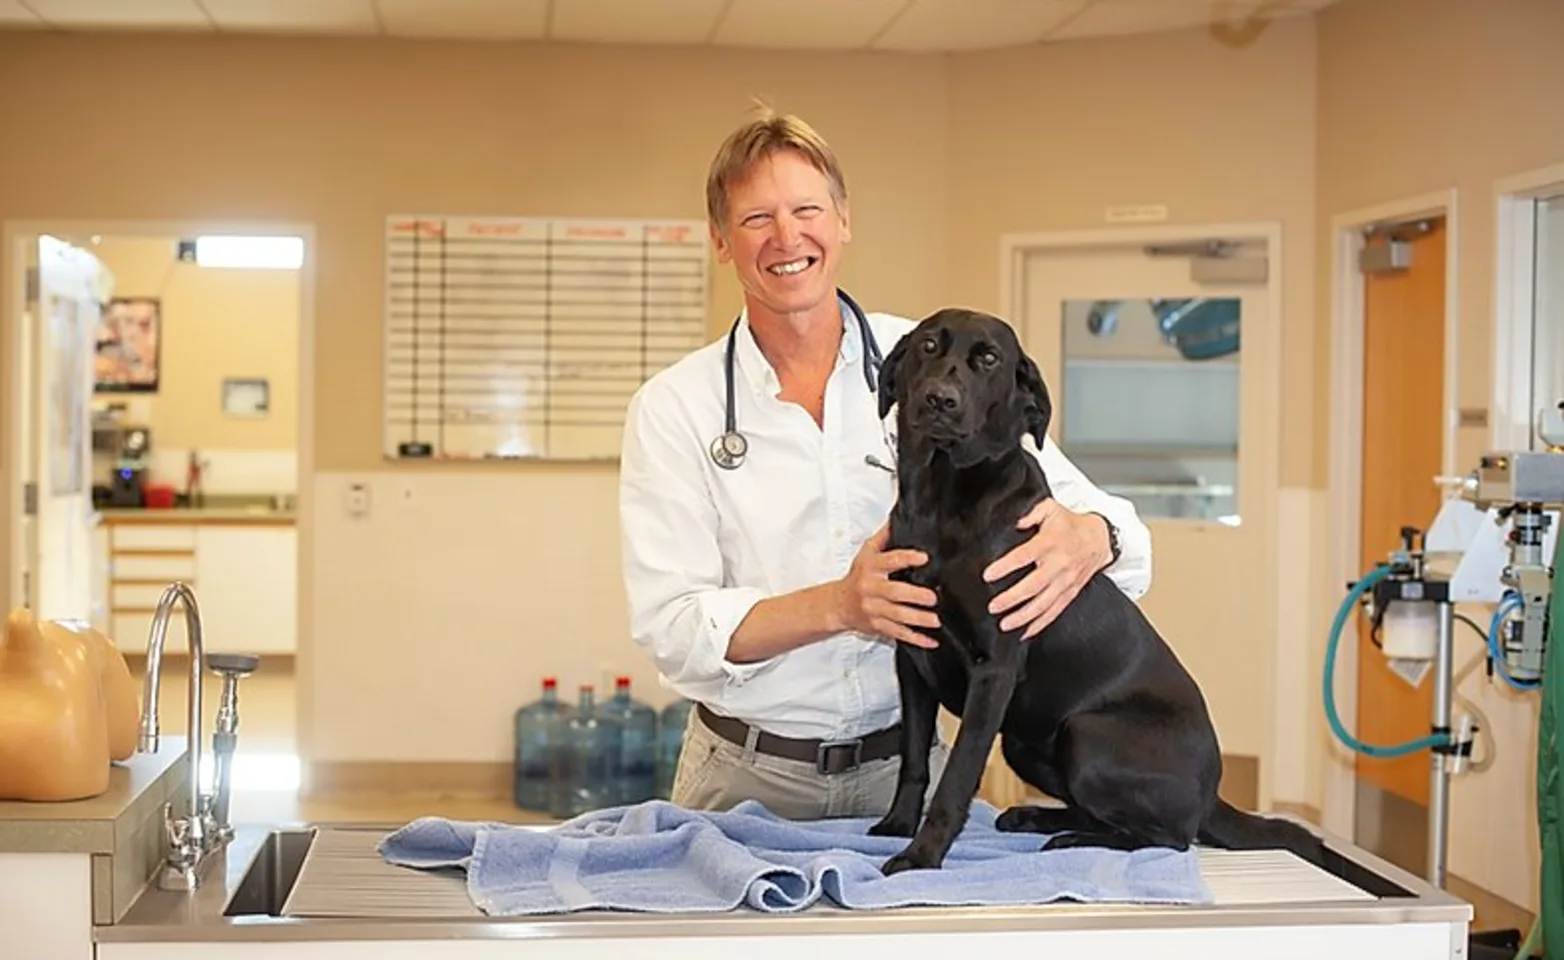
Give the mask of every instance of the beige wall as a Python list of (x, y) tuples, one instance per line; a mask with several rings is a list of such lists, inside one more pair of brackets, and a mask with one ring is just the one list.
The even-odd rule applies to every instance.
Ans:
[[(1386, 202), (1452, 188), (1459, 189), (1459, 304), (1462, 350), (1458, 385), (1460, 406), (1484, 408), (1492, 403), (1492, 365), (1489, 354), (1494, 295), (1495, 180), (1564, 161), (1564, 60), (1558, 53), (1564, 33), (1564, 5), (1552, 0), (1345, 0), (1320, 16), (1317, 255), (1328, 260), (1331, 217)], [(1325, 486), (1328, 477), (1329, 323), (1316, 323), (1315, 346), (1320, 358), (1315, 385), (1315, 486)], [(1485, 428), (1468, 428), (1458, 436), (1457, 462), (1468, 465), (1484, 449), (1488, 438)], [(1322, 270), (1315, 279), (1322, 310), (1328, 306), (1330, 275)]]
[[(950, 299), (999, 310), (999, 240), (1003, 233), (1102, 227), (1106, 206), (1128, 204), (1166, 204), (1172, 223), (1278, 221), (1283, 227), (1283, 255), (1277, 266), (1287, 278), (1311, 276), (1314, 268), (1315, 36), (1311, 19), (1274, 23), (1248, 48), (1229, 49), (1199, 31), (1078, 42), (959, 57), (950, 70)], [(1314, 293), (1310, 284), (1284, 281), (1282, 430), (1290, 435), (1308, 436), (1314, 415), (1311, 401)], [(1285, 444), (1280, 472), (1283, 486), (1308, 486), (1313, 464), (1304, 444)]]
[[(94, 405), (122, 402), (141, 408), (155, 445), (202, 449), (294, 450), (298, 434), (298, 354), (300, 276), (296, 270), (209, 269), (177, 259), (177, 237), (107, 237), (88, 247), (114, 276), (114, 296), (161, 299), (160, 389), (154, 394), (98, 394)], [(223, 380), (230, 378), (261, 378), (269, 381), (269, 415), (257, 418), (225, 416), (222, 405)]]
[[(935, 57), (800, 55), (354, 40), (34, 36), (0, 35), (0, 59), (12, 79), (0, 94), (0, 126), (28, 133), (6, 151), (0, 186), (0, 217), (238, 218), (313, 221), (319, 239), (317, 464), (322, 470), (379, 466), (381, 243), (384, 216), (397, 212), (703, 217), (703, 180), (709, 154), (758, 93), (807, 116), (832, 140), (848, 169), (857, 229), (842, 281), (880, 309), (917, 311), (944, 296), (947, 95), (945, 65)], [(738, 309), (737, 285), (721, 274), (714, 287), (714, 325)], [(127, 75), (118, 65), (129, 49), (141, 66)]]
[[(568, 688), (608, 664), (636, 675), (638, 690), (659, 699), (644, 660), (628, 647), (619, 575), (612, 467), (481, 465), (463, 474), (428, 465), (388, 469), (380, 460), (381, 229), (388, 212), (702, 217), (705, 167), (715, 146), (759, 94), (806, 116), (830, 138), (847, 168), (856, 230), (842, 282), (875, 308), (914, 314), (941, 302), (946, 289), (948, 65), (941, 57), (759, 54), (750, 52), (249, 38), (0, 36), (0, 128), (29, 132), (0, 153), (0, 219), (83, 218), (302, 221), (316, 229), (314, 429), (317, 504), (301, 518), (304, 624), (300, 659), (302, 727), (307, 755), (336, 761), (426, 759), (498, 761), (506, 755), (509, 715), (548, 670)], [(740, 303), (730, 272), (716, 271), (710, 324), (724, 328)], [(367, 482), (376, 493), (370, 517), (355, 521), (342, 513), (342, 486)]]

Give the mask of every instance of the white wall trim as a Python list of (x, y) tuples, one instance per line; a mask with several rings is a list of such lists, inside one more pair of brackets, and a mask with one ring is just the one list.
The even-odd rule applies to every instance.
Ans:
[[(1000, 306), (1006, 318), (1025, 316), (1025, 259), (1033, 252), (1056, 253), (1152, 244), (1195, 242), (1213, 239), (1264, 241), (1269, 265), (1267, 284), (1269, 321), (1275, 329), (1267, 362), (1279, 373), (1283, 356), (1281, 331), (1286, 328), (1283, 229), (1279, 221), (1228, 222), (1145, 225), (1005, 233), (1001, 235), (999, 249)], [(1267, 648), (1266, 682), (1272, 710), (1263, 742), (1270, 745), (1260, 760), (1258, 798), (1261, 809), (1271, 808), (1278, 766), (1296, 767), (1284, 779), (1307, 783), (1307, 752), (1303, 743), (1278, 742), (1278, 734), (1288, 726), (1274, 714), (1284, 699), (1275, 695), (1283, 682), (1296, 682), (1298, 663), (1308, 663), (1308, 636), (1298, 634), (1295, 624), (1282, 622), (1281, 590), (1298, 588), (1296, 582), (1280, 583), (1280, 571), (1264, 581), (1265, 607), (1270, 612), (1272, 644)], [(1268, 432), (1269, 448), (1258, 453), (1272, 462), (1275, 485), (1255, 504), (1262, 519), (1264, 555), (1277, 556), (1286, 545), (1279, 543), (1279, 503), (1281, 495), (1281, 426)], [(1282, 378), (1278, 375), (1268, 384), (1270, 406), (1279, 420), (1282, 413)], [(1241, 508), (1245, 516), (1251, 512), (1247, 503)]]
[(1531, 394), (1534, 358), (1531, 331), (1534, 310), (1533, 293), (1535, 288), (1536, 210), (1538, 199), (1564, 192), (1564, 164), (1557, 164), (1500, 179), (1495, 182), (1496, 223), (1495, 296), (1494, 308), (1491, 443), (1495, 449), (1529, 449), (1532, 444), (1533, 401)]
[[(1365, 571), (1359, 569), (1362, 476), (1364, 287), (1357, 259), (1363, 244), (1362, 229), (1375, 224), (1436, 216), (1446, 218), (1445, 339), (1441, 472), (1448, 477), (1453, 471), (1458, 414), (1459, 328), (1458, 196), (1455, 188), (1401, 199), (1338, 215), (1332, 219), (1331, 296), (1331, 338), (1332, 348), (1329, 450), (1329, 487), (1335, 555), (1331, 564), (1331, 620), (1345, 597), (1347, 583), (1357, 580)], [(1327, 729), (1322, 814), (1324, 828), (1351, 839), (1355, 815), (1355, 755)], [(1334, 687), (1338, 715), (1344, 728), (1356, 737), (1357, 633), (1351, 626), (1342, 633), (1336, 655)], [(1426, 528), (1433, 518), (1406, 518)]]
[(24, 392), (33, 388), (22, 381), (25, 365), (30, 362), (30, 351), (25, 351), (21, 324), (27, 309), (26, 294), (27, 250), (22, 244), (24, 238), (7, 223), (3, 232), (3, 255), (9, 271), (9, 295), (0, 319), (0, 383), (8, 393), (3, 415), (10, 421), (2, 426), (6, 439), (0, 452), (0, 510), (4, 510), (8, 521), (0, 545), (0, 556), (5, 559), (7, 570), (5, 582), (0, 583), (0, 593), (6, 597), (6, 610), (18, 607), (24, 599), (20, 579), (23, 553), (28, 547), (19, 530), (17, 503), (22, 491), (17, 476), (26, 471), (28, 452), (22, 444), (27, 431), (19, 426), (23, 417), (30, 415), (30, 406), (24, 403)]
[[(202, 234), (275, 235), (301, 236), (305, 242), (305, 257), (300, 273), (298, 360), (298, 390), (296, 526), (298, 541), (298, 584), (296, 669), (297, 699), (297, 732), (300, 756), (309, 757), (312, 728), (310, 667), (313, 651), (309, 627), (313, 606), (313, 515), (315, 460), (316, 355), (315, 351), (317, 262), (318, 250), (315, 224), (309, 222), (184, 219), (166, 220), (46, 219), (5, 221), (3, 229), (4, 258), (24, 257), (12, 272), (10, 293), (0, 313), (0, 342), (8, 345), (0, 356), (0, 383), (14, 384), (20, 380), (15, 346), (21, 334), (11, 326), (25, 311), (25, 250), (21, 242), (45, 233), (80, 244), (92, 236), (191, 236)], [(14, 462), (20, 444), (7, 442), (0, 451), (0, 489), (5, 491), (6, 502), (0, 509), (14, 512), (18, 506), (11, 496)], [(0, 542), (0, 556), (13, 556), (17, 544)], [(14, 519), (6, 528), (6, 540), (13, 540), (18, 535)], [(16, 404), (7, 404), (5, 416), (16, 417)]]

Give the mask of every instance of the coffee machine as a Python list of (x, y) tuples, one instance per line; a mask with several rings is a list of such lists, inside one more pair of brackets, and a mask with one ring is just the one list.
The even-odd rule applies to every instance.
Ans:
[(117, 461), (113, 466), (102, 505), (108, 507), (135, 508), (144, 506), (144, 493), (146, 480), (147, 460), (150, 450), (150, 433), (149, 428), (137, 426), (123, 428), (120, 433)]

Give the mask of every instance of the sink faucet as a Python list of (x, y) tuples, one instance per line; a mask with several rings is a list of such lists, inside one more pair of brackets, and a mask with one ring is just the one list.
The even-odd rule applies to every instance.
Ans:
[(232, 756), (237, 726), (237, 680), (255, 670), (257, 657), (213, 654), (211, 667), (225, 679), (213, 749), (218, 761), (213, 792), (203, 794), (200, 784), (203, 709), (202, 680), (207, 663), (199, 606), (191, 586), (177, 581), (164, 590), (155, 609), (149, 634), (139, 750), (147, 754), (159, 750), (159, 719), (161, 668), (168, 625), (177, 604), (184, 608), (190, 663), (187, 697), (187, 736), (189, 747), (189, 778), (186, 815), (175, 818), (170, 804), (164, 806), (167, 851), (158, 886), (169, 891), (194, 891), (200, 886), (200, 873), (209, 855), (232, 838), (231, 825), (227, 822)]

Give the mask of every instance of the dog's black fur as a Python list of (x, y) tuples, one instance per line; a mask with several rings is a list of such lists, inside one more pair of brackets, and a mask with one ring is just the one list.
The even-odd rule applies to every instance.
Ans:
[[(1243, 813), (1217, 797), (1222, 765), (1218, 742), (1201, 690), (1139, 609), (1104, 573), (1096, 573), (1061, 614), (1031, 641), (1000, 629), (989, 600), (1030, 571), (1027, 567), (991, 585), (982, 579), (984, 568), (1036, 531), (1018, 528), (1019, 518), (1052, 492), (1037, 459), (1020, 444), (1026, 433), (1041, 447), (1053, 412), (1048, 389), (1008, 324), (989, 314), (946, 308), (924, 319), (886, 355), (879, 379), (880, 416), (897, 404), (898, 498), (890, 518), (888, 549), (920, 549), (929, 560), (892, 576), (934, 590), (940, 622), (935, 650), (898, 643), (895, 658), (902, 710), (900, 777), (891, 809), (870, 831), (873, 835), (913, 837), (911, 844), (881, 867), (885, 873), (939, 866), (965, 823), (996, 735), (1008, 766), (1026, 783), (1065, 804), (1064, 808), (1019, 806), (1000, 815), (1000, 830), (1055, 834), (1043, 848), (1097, 846), (1123, 850), (1159, 845), (1183, 850), (1196, 841), (1217, 847), (1289, 849), (1318, 864), (1324, 847), (1311, 832), (1293, 823)], [(931, 747), (940, 704), (962, 719), (946, 767), (923, 817)]]

